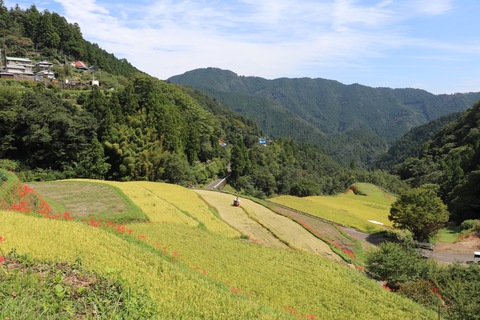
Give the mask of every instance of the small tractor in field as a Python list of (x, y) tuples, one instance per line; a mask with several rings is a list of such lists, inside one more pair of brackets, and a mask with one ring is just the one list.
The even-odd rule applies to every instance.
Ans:
[(236, 197), (233, 202), (233, 206), (239, 207), (241, 204), (241, 199), (240, 201), (239, 197)]

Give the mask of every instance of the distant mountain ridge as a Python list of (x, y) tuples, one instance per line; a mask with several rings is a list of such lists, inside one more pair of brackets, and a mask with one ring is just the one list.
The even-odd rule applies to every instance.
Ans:
[(238, 112), (253, 118), (265, 134), (280, 137), (289, 136), (300, 142), (305, 142), (321, 146), (341, 163), (347, 164), (353, 159), (363, 165), (370, 165), (380, 153), (385, 152), (390, 144), (413, 128), (454, 112), (464, 111), (480, 99), (480, 92), (435, 95), (421, 89), (410, 89), (373, 88), (358, 84), (346, 85), (334, 80), (303, 78), (292, 79), (284, 78), (269, 80), (258, 77), (239, 76), (232, 71), (215, 68), (207, 68), (194, 70), (169, 78), (170, 82), (192, 87), (205, 92), (215, 97)]

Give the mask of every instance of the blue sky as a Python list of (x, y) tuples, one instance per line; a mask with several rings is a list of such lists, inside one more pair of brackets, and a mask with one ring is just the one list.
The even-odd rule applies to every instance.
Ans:
[(156, 0), (127, 1), (123, 0), (72, 0), (8, 1), (4, 5), (11, 7), (18, 3), (23, 9), (34, 3), (40, 11), (47, 9), (65, 16), (70, 23), (79, 22), (85, 40), (96, 43), (119, 58), (125, 58), (141, 70), (163, 80), (196, 68), (217, 67), (230, 70), (240, 75), (261, 77), (271, 79), (283, 77), (298, 78), (305, 77), (337, 80), (345, 84), (358, 83), (373, 87), (420, 88), (436, 94), (445, 93), (480, 91), (480, 25), (478, 17), (480, 1), (476, 0), (228, 0)]

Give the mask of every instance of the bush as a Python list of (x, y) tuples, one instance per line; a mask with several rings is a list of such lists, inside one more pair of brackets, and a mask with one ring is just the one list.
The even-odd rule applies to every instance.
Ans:
[(461, 230), (475, 230), (480, 229), (480, 220), (476, 219), (470, 219), (462, 222), (460, 226)]
[(379, 250), (369, 254), (366, 264), (367, 273), (374, 279), (387, 282), (387, 286), (393, 289), (399, 289), (402, 284), (409, 281), (413, 281), (421, 278), (428, 273), (428, 264), (412, 246), (401, 243), (386, 242), (379, 245)]
[(0, 159), (0, 168), (11, 171), (16, 171), (19, 167), (19, 163), (16, 161), (11, 160), (7, 159)]
[(438, 294), (438, 288), (430, 281), (423, 279), (416, 279), (418, 280), (409, 281), (404, 283), (400, 285), (399, 293), (423, 305), (431, 308), (437, 311), (438, 305), (442, 303), (441, 299)]
[(0, 171), (0, 184), (4, 184), (2, 183), (8, 180), (8, 175), (4, 172)]
[(480, 265), (472, 265), (466, 267), (459, 264), (452, 264), (436, 273), (435, 281), (439, 289), (439, 293), (445, 303), (448, 313), (448, 319), (463, 320), (476, 319), (480, 319)]
[(290, 194), (295, 196), (302, 197), (312, 196), (320, 194), (320, 186), (315, 182), (309, 179), (302, 179), (297, 182), (291, 187)]

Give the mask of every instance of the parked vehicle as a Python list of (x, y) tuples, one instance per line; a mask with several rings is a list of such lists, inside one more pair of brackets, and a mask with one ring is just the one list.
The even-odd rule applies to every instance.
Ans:
[(474, 255), (473, 263), (480, 263), (480, 251), (476, 251), (475, 250)]

